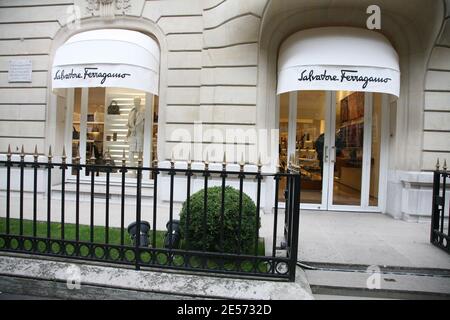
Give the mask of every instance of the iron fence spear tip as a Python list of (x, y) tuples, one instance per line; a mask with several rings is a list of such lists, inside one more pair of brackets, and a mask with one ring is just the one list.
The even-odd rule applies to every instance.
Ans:
[(37, 162), (38, 160), (38, 155), (37, 144), (36, 144), (34, 149), (34, 153), (33, 158), (34, 156), (34, 161)]
[(111, 162), (110, 149), (108, 146), (108, 150), (106, 154), (105, 159), (107, 165), (111, 165), (110, 160)]
[(175, 162), (174, 157), (174, 153), (172, 149), (171, 154), (171, 158), (170, 162), (172, 170), (174, 167)]
[(224, 172), (226, 169), (227, 164), (226, 161), (226, 152), (224, 152), (223, 157), (223, 159), (222, 166)]
[(10, 144), (8, 144), (7, 159), (7, 161), (11, 161), (11, 148)]
[(207, 171), (209, 170), (209, 155), (207, 151), (206, 156), (206, 158), (204, 162), (204, 170)]
[(141, 167), (143, 163), (142, 151), (138, 153), (138, 166)]
[(91, 150), (91, 155), (90, 159), (92, 163), (93, 162), (92, 164), (94, 164), (96, 159), (94, 149), (94, 145), (92, 145)]
[(436, 170), (439, 170), (440, 168), (439, 158), (437, 158), (436, 166)]
[(49, 145), (48, 158), (48, 162), (51, 162), (52, 158), (52, 150), (51, 145)]
[(191, 152), (189, 149), (187, 160), (187, 170), (191, 170), (192, 163), (191, 158)]

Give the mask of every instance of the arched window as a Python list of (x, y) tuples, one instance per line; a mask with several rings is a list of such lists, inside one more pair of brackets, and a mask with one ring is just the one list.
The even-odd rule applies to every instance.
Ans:
[(337, 210), (379, 210), (382, 183), (381, 178), (386, 176), (387, 114), (387, 93), (399, 97), (400, 79), (400, 72), (398, 55), (385, 37), (379, 33), (363, 29), (344, 27), (325, 27), (300, 31), (287, 38), (281, 45), (278, 60), (278, 70), (277, 93), (279, 95), (280, 163), (285, 164), (289, 159), (299, 163), (302, 175), (301, 200), (303, 208)]
[(135, 166), (138, 158), (142, 157), (145, 166), (149, 166), (157, 157), (156, 153), (158, 106), (160, 51), (157, 42), (152, 38), (140, 32), (118, 29), (103, 29), (79, 33), (71, 37), (56, 51), (52, 71), (52, 89), (57, 93), (62, 90), (66, 90), (67, 107), (65, 123), (66, 129), (65, 143), (69, 158), (74, 158), (79, 152), (81, 164), (95, 158), (96, 163), (102, 164), (106, 157), (110, 157), (116, 165), (120, 164), (125, 153), (127, 166)]

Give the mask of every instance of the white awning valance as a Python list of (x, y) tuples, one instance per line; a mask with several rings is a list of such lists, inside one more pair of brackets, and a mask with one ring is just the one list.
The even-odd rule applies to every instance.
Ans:
[(400, 88), (400, 72), (398, 55), (387, 39), (380, 33), (368, 30), (348, 27), (326, 27), (322, 28), (303, 30), (292, 35), (284, 41), (279, 51), (278, 70), (278, 79), (277, 94), (300, 90), (340, 90), (378, 92), (392, 94), (398, 97)]
[(160, 51), (157, 42), (150, 37), (139, 32), (119, 29), (103, 29), (80, 33), (73, 36), (56, 51), (52, 69), (52, 89), (86, 87), (116, 87), (140, 90), (158, 95)]

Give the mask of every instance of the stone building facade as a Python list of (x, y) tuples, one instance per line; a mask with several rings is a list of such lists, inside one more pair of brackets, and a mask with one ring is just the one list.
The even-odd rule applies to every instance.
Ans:
[[(241, 144), (246, 148), (245, 161), (253, 165), (262, 149), (271, 143), (270, 137), (262, 138), (251, 135), (244, 142), (227, 138), (226, 130), (281, 130), (280, 119), (283, 98), (277, 96), (277, 67), (280, 48), (288, 37), (303, 30), (326, 27), (349, 27), (367, 30), (368, 8), (373, 1), (346, 0), (334, 2), (315, 0), (121, 0), (112, 1), (91, 0), (0, 0), (0, 151), (4, 154), (10, 144), (13, 152), (19, 152), (22, 144), (28, 154), (36, 147), (42, 154), (52, 145), (54, 154), (61, 154), (63, 144), (70, 150), (72, 125), (66, 123), (68, 91), (56, 94), (52, 87), (52, 67), (57, 50), (73, 36), (83, 32), (102, 29), (121, 29), (141, 32), (155, 40), (160, 48), (158, 115), (153, 118), (157, 134), (152, 141), (152, 152), (161, 165), (165, 165), (179, 146), (185, 145), (202, 151), (190, 153), (194, 160), (202, 161), (209, 152), (209, 160), (220, 164), (223, 158), (222, 150)], [(432, 171), (438, 159), (450, 163), (450, 2), (446, 0), (423, 1), (419, 0), (381, 0), (376, 2), (381, 10), (381, 29), (376, 31), (385, 37), (397, 53), (401, 77), (399, 96), (386, 95), (387, 108), (383, 112), (384, 130), (381, 140), (384, 163), (377, 170), (377, 204), (371, 209), (355, 206), (354, 210), (383, 212), (398, 218), (417, 220), (430, 215)], [(16, 82), (8, 80), (11, 60), (32, 60), (32, 82)], [(274, 171), (280, 148), (265, 163), (264, 170)], [(195, 134), (195, 126), (201, 124), (203, 132), (213, 130), (223, 133), (213, 136)], [(339, 205), (335, 206), (322, 197), (317, 208), (339, 210)], [(229, 163), (240, 161), (241, 154), (230, 151)], [(188, 154), (175, 152), (175, 160), (187, 160)], [(188, 132), (189, 139), (180, 136), (178, 132)], [(297, 123), (307, 123), (298, 116)], [(149, 166), (151, 156), (145, 160)], [(266, 212), (271, 209), (267, 203)]]

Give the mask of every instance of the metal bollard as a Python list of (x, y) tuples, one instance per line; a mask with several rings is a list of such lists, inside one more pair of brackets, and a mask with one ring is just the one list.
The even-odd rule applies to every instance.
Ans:
[[(148, 233), (150, 230), (150, 223), (146, 221), (141, 221), (140, 226), (140, 246), (143, 247), (148, 247), (149, 245), (148, 237)], [(136, 241), (137, 235), (136, 236), (137, 228), (137, 223), (133, 221), (127, 228), (129, 234), (133, 241), (133, 244), (136, 245)]]
[(179, 248), (181, 238), (180, 227), (180, 221), (178, 220), (173, 220), (172, 223), (172, 237), (170, 237), (170, 220), (166, 225), (167, 231), (165, 235), (164, 242), (164, 247), (167, 248), (175, 248), (175, 249)]

